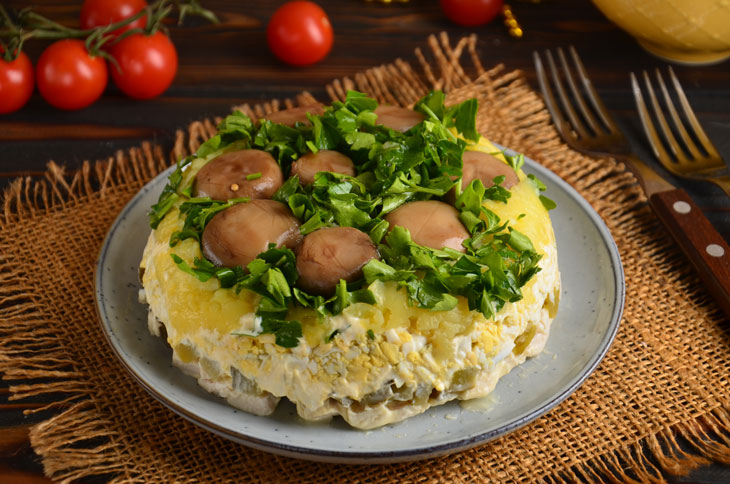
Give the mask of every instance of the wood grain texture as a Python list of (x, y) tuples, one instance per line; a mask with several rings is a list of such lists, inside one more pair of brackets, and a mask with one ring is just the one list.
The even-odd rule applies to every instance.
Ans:
[[(29, 437), (30, 424), (19, 424), (12, 426), (6, 426), (0, 425), (0, 484), (47, 484), (53, 482), (44, 476), (41, 470), (38, 457), (33, 452), (30, 446)], [(0, 405), (0, 415), (7, 414), (7, 409)]]
[[(635, 152), (675, 184), (686, 190), (725, 239), (730, 239), (730, 202), (718, 188), (705, 183), (675, 179), (654, 163), (635, 112), (627, 72), (662, 67), (666, 64), (641, 50), (632, 38), (607, 21), (587, 0), (547, 0), (540, 3), (510, 2), (526, 34), (521, 40), (511, 38), (499, 21), (475, 28), (463, 28), (452, 24), (442, 15), (437, 0), (413, 0), (406, 4), (385, 5), (357, 0), (316, 0), (329, 15), (336, 34), (332, 51), (321, 63), (305, 68), (292, 68), (277, 62), (265, 44), (266, 21), (284, 0), (201, 0), (202, 4), (215, 12), (223, 22), (213, 26), (192, 19), (183, 27), (170, 26), (171, 36), (179, 52), (179, 71), (173, 86), (157, 100), (135, 101), (127, 99), (111, 84), (100, 100), (89, 108), (73, 112), (58, 111), (46, 104), (36, 92), (22, 111), (0, 117), (0, 191), (17, 176), (42, 177), (47, 163), (50, 159), (70, 169), (79, 168), (84, 160), (106, 159), (118, 151), (150, 140), (170, 149), (175, 138), (175, 130), (197, 119), (225, 115), (235, 105), (292, 97), (305, 89), (324, 102), (328, 100), (324, 87), (328, 82), (398, 58), (414, 62), (413, 50), (424, 46), (428, 35), (445, 31), (453, 38), (477, 32), (480, 60), (487, 68), (502, 62), (509, 69), (522, 69), (529, 82), (536, 86), (531, 53), (536, 50), (576, 45), (594, 83), (609, 109), (615, 113)], [(728, 63), (701, 67), (674, 66), (699, 119), (725, 159), (730, 160), (730, 69)], [(40, 420), (40, 416), (25, 416), (22, 411), (37, 406), (39, 402), (8, 402), (8, 381), (0, 381), (0, 483), (47, 483), (38, 460), (27, 443), (27, 426)], [(67, 25), (76, 25), (81, 2), (33, 1), (39, 12)], [(702, 469), (683, 482), (730, 482), (730, 468), (717, 466)], [(26, 50), (34, 62), (48, 43), (43, 41), (30, 41)], [(11, 7), (27, 7), (28, 1), (14, 0), (2, 4)]]
[(25, 470), (16, 469), (11, 466), (0, 461), (0, 484), (49, 484), (53, 482), (51, 479), (47, 478), (41, 474)]
[(30, 426), (26, 425), (20, 425), (15, 427), (3, 428), (0, 431), (0, 455), (11, 455), (28, 446), (28, 439)]
[[(127, 100), (112, 84), (96, 104), (82, 111), (62, 112), (49, 107), (37, 93), (23, 110), (1, 118), (0, 135), (7, 156), (0, 171), (39, 170), (51, 156), (58, 162), (73, 167), (85, 160), (104, 156), (96, 141), (106, 132), (106, 152), (128, 147), (127, 140), (144, 140), (154, 137), (160, 142), (170, 144), (175, 128), (202, 116), (225, 114), (232, 105), (278, 97), (291, 97), (301, 90), (308, 90), (325, 101), (324, 85), (334, 79), (352, 75), (374, 65), (390, 61), (398, 57), (412, 59), (413, 48), (423, 45), (428, 35), (444, 30), (455, 36), (476, 32), (479, 36), (479, 49), (484, 65), (503, 63), (508, 67), (524, 69), (532, 79), (531, 52), (542, 47), (575, 44), (583, 57), (590, 60), (591, 76), (597, 86), (613, 89), (628, 87), (627, 71), (653, 67), (663, 64), (637, 47), (633, 39), (612, 25), (588, 2), (574, 0), (536, 4), (517, 4), (514, 8), (525, 30), (525, 37), (519, 40), (511, 38), (499, 21), (478, 28), (463, 28), (452, 24), (443, 17), (436, 1), (417, 1), (387, 6), (372, 2), (327, 0), (319, 2), (330, 15), (335, 31), (335, 44), (328, 57), (316, 65), (305, 68), (291, 68), (282, 64), (271, 55), (265, 41), (265, 23), (281, 1), (246, 2), (215, 0), (204, 3), (221, 17), (221, 24), (211, 25), (192, 20), (187, 27), (171, 27), (171, 34), (180, 54), (180, 67), (175, 83), (161, 98), (145, 102)], [(717, 89), (729, 93), (730, 73), (719, 65), (699, 70), (679, 67), (676, 72), (691, 95), (696, 90)], [(76, 23), (79, 6), (44, 0), (36, 2), (38, 11), (69, 24)], [(29, 42), (27, 52), (35, 61), (48, 42)], [(56, 141), (48, 147), (32, 141), (48, 139)], [(62, 133), (62, 126), (78, 126), (77, 130)], [(10, 1), (9, 6), (25, 6), (28, 2)], [(73, 141), (72, 151), (63, 141)]]
[(711, 224), (685, 190), (680, 189), (656, 193), (650, 197), (650, 203), (655, 212), (696, 269), (705, 286), (715, 299), (716, 303), (730, 320), (730, 247), (727, 243)]
[(112, 138), (151, 138), (156, 134), (154, 129), (139, 127), (125, 127), (107, 126), (99, 124), (61, 124), (18, 122), (13, 123), (5, 122), (0, 122), (0, 141), (41, 141), (55, 139), (80, 140), (86, 141), (93, 140), (106, 140)]

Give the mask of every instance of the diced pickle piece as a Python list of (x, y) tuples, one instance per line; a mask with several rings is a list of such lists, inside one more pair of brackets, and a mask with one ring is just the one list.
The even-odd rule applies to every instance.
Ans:
[(234, 390), (245, 393), (255, 395), (261, 395), (264, 393), (256, 383), (252, 380), (246, 377), (239, 371), (235, 368), (231, 366), (230, 372), (231, 370), (232, 380), (233, 380), (232, 385)]
[(393, 393), (390, 386), (391, 385), (387, 385), (376, 391), (369, 394), (365, 395), (362, 400), (364, 404), (371, 405), (376, 405), (392, 397)]
[(512, 352), (516, 355), (522, 354), (529, 345), (533, 339), (536, 333), (536, 325), (529, 325), (527, 329), (515, 339), (515, 345)]
[(454, 373), (449, 391), (454, 392), (458, 392), (466, 390), (474, 386), (475, 380), (479, 370), (478, 368), (468, 368), (459, 370)]
[(395, 384), (391, 384), (391, 388), (393, 392), (393, 400), (402, 401), (410, 401), (413, 397), (415, 389), (414, 387), (408, 385), (404, 385), (400, 387), (396, 387)]
[(431, 385), (423, 383), (418, 384), (414, 393), (413, 400), (416, 405), (421, 405), (427, 402), (431, 393), (433, 389)]

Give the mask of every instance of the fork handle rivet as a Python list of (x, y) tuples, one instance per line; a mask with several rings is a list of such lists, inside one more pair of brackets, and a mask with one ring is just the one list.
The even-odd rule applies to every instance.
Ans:
[(714, 244), (710, 244), (706, 247), (706, 251), (710, 256), (718, 258), (723, 256), (725, 253), (724, 249), (720, 245)]
[(690, 212), (691, 211), (691, 207), (687, 202), (681, 201), (677, 201), (672, 206), (675, 212), (682, 214), (686, 214)]

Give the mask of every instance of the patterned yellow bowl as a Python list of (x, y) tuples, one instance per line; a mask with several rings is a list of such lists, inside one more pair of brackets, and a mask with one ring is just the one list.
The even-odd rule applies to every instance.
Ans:
[(687, 64), (706, 64), (717, 63), (730, 58), (730, 0), (592, 0), (595, 5), (613, 22), (637, 39), (639, 44), (652, 54), (670, 61)]

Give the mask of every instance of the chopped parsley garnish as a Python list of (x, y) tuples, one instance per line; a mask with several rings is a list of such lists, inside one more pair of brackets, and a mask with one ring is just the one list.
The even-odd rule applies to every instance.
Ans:
[(264, 319), (262, 322), (263, 333), (270, 333), (275, 335), (275, 341), (277, 345), (288, 348), (295, 347), (298, 345), (298, 341), (302, 334), (301, 323), (297, 321), (292, 321), (272, 319)]
[(149, 215), (151, 227), (155, 230), (164, 217), (174, 206), (180, 198), (178, 190), (183, 177), (183, 170), (194, 158), (190, 156), (178, 161), (175, 171), (168, 177), (168, 183), (164, 188), (159, 198), (157, 203), (152, 206)]
[(336, 329), (330, 333), (325, 339), (325, 342), (329, 343), (330, 342), (334, 339), (335, 336), (340, 333), (340, 329)]
[[(557, 204), (552, 200), (545, 196), (540, 193), (539, 198), (544, 207), (548, 210), (552, 210), (552, 209), (556, 208)], [(538, 179), (537, 177), (532, 174), (528, 174), (528, 178), (539, 191), (541, 192), (546, 190), (546, 187), (543, 182)]]
[[(219, 133), (201, 145), (195, 157), (189, 157), (178, 163), (160, 197), (149, 213), (153, 229), (176, 206), (184, 220), (183, 228), (171, 235), (171, 247), (190, 237), (200, 242), (205, 225), (220, 211), (248, 199), (221, 201), (191, 197), (196, 172), (208, 161), (230, 150), (252, 148), (267, 151), (277, 160), (286, 176), (290, 173), (292, 163), (305, 153), (336, 149), (352, 158), (358, 176), (324, 172), (316, 174), (313, 184), (303, 187), (296, 176), (289, 177), (272, 198), (287, 205), (299, 220), (303, 236), (322, 227), (351, 226), (365, 232), (378, 247), (383, 260), (372, 260), (363, 267), (364, 279), (350, 285), (341, 280), (331, 298), (310, 294), (297, 287), (296, 255), (290, 249), (270, 247), (245, 267), (221, 268), (204, 258), (196, 258), (191, 265), (175, 254), (171, 256), (180, 269), (204, 281), (217, 277), (222, 287), (253, 291), (261, 297), (255, 317), (260, 318), (260, 332), (275, 334), (277, 345), (294, 347), (302, 334), (301, 322), (286, 319), (290, 307), (297, 305), (313, 309), (321, 318), (341, 313), (348, 305), (359, 302), (375, 304), (377, 299), (367, 286), (376, 281), (395, 281), (416, 306), (440, 312), (456, 307), (460, 295), (467, 300), (470, 309), (479, 311), (491, 319), (505, 303), (522, 299), (521, 287), (539, 271), (539, 257), (528, 237), (508, 225), (483, 205), (485, 200), (507, 202), (512, 194), (501, 185), (505, 176), (497, 177), (488, 189), (477, 179), (461, 191), (462, 156), (468, 141), (479, 141), (476, 125), (477, 102), (473, 99), (447, 108), (444, 93), (435, 90), (416, 103), (414, 109), (424, 114), (425, 120), (404, 133), (376, 124), (377, 101), (352, 90), (343, 102), (336, 101), (320, 115), (307, 114), (311, 124), (298, 123), (294, 128), (262, 119), (258, 125), (240, 111), (228, 116), (219, 127)], [(408, 231), (398, 226), (390, 230), (384, 216), (408, 201), (439, 199), (453, 190), (456, 194), (455, 207), (470, 236), (464, 243), (465, 253), (449, 249), (436, 250), (413, 243)], [(524, 162), (524, 156), (503, 154), (509, 165), (518, 172)], [(546, 187), (533, 175), (528, 178), (540, 192)], [(554, 209), (554, 202), (540, 195), (544, 207)], [(247, 175), (248, 181), (261, 177), (261, 172)], [(328, 342), (337, 335), (337, 329), (326, 336)], [(374, 340), (373, 330), (367, 330), (367, 336)]]

